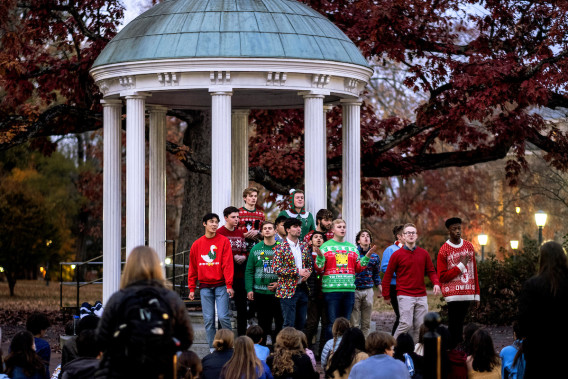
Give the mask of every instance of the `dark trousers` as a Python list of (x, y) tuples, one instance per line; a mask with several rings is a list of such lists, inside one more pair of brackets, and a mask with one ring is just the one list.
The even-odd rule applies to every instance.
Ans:
[(247, 324), (247, 299), (246, 292), (244, 284), (244, 278), (234, 278), (233, 283), (233, 288), (235, 293), (233, 298), (235, 305), (237, 313), (237, 332), (239, 336), (246, 334)]
[(308, 300), (308, 291), (305, 283), (301, 283), (296, 288), (294, 295), (290, 298), (280, 298), (280, 304), (284, 321), (283, 324), (284, 327), (294, 327), (299, 330), (303, 330), (305, 325), (306, 319)]
[(448, 306), (448, 330), (451, 336), (452, 344), (450, 348), (454, 348), (458, 344), (463, 341), (463, 327), (465, 318), (470, 307), (471, 301), (451, 301), (447, 302)]
[(340, 317), (344, 317), (348, 320), (350, 319), (354, 304), (354, 300), (355, 296), (354, 292), (329, 292), (324, 294), (324, 298), (327, 305), (327, 310), (328, 320), (326, 328), (326, 341), (333, 338), (332, 331), (332, 326), (336, 318)]
[[(313, 350), (316, 356), (319, 357), (326, 342), (325, 335), (325, 329), (328, 323), (326, 304), (325, 303), (323, 297), (315, 297), (317, 298), (309, 299), (308, 304), (307, 318), (306, 327), (304, 331), (308, 340), (309, 348)], [(318, 326), (321, 319), (321, 327), (319, 339), (319, 347), (312, 349), (313, 339), (316, 335)]]
[(399, 324), (400, 316), (399, 307), (398, 303), (396, 285), (395, 285), (390, 284), (390, 289), (391, 305), (395, 313), (396, 318), (393, 327), (391, 335), (392, 334), (393, 336)]
[[(255, 291), (254, 296), (254, 300), (257, 305), (258, 319), (259, 326), (263, 329), (263, 338), (262, 345), (266, 345), (266, 336), (270, 334), (274, 345), (276, 341), (276, 336), (282, 328), (283, 322), (282, 312), (280, 306), (280, 300), (273, 295), (257, 293)], [(274, 330), (272, 327), (273, 321), (274, 319)]]

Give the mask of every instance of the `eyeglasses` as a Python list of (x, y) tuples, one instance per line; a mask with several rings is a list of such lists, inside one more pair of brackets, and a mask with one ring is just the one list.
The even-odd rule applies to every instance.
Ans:
[(404, 232), (405, 235), (417, 235), (417, 232)]

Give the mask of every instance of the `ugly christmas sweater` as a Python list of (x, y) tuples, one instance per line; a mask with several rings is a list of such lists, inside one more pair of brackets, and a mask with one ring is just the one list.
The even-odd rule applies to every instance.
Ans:
[(232, 288), (233, 280), (233, 256), (229, 239), (217, 233), (214, 237), (210, 238), (203, 236), (194, 242), (190, 251), (190, 262), (188, 276), (188, 285), (190, 292), (194, 292), (196, 287), (196, 280), (200, 281), (200, 288), (211, 288), (225, 285), (229, 288)]
[[(246, 245), (245, 239), (242, 231), (237, 228), (231, 231), (225, 227), (227, 226), (222, 226), (217, 230), (217, 234), (222, 235), (229, 239), (232, 251), (233, 257), (236, 255), (243, 255), (247, 256)], [(244, 278), (244, 274), (246, 266), (246, 261), (241, 264), (234, 263), (234, 278)]]
[(245, 288), (247, 293), (252, 291), (257, 293), (269, 295), (273, 295), (276, 293), (268, 289), (269, 284), (278, 281), (278, 276), (273, 272), (272, 265), (274, 250), (279, 243), (276, 243), (272, 245), (267, 245), (262, 241), (255, 245), (250, 252), (245, 272)]
[[(245, 208), (244, 206), (239, 209), (239, 221), (238, 228), (243, 234), (248, 232), (252, 230), (260, 231), (261, 225), (265, 220), (265, 216), (263, 212), (256, 209), (252, 210), (252, 211)], [(250, 239), (246, 239), (246, 244), (245, 248), (247, 252), (250, 252), (252, 248), (256, 244), (258, 240)]]
[[(462, 239), (460, 243), (456, 245), (448, 240), (440, 249), (437, 259), (437, 270), (441, 285), (442, 294), (447, 302), (456, 301), (480, 301), (480, 296), (474, 247), (470, 242)], [(467, 265), (460, 262), (460, 258), (464, 255), (468, 255), (471, 258)]]
[(367, 265), (370, 259), (364, 256), (359, 260), (359, 254), (356, 246), (348, 242), (338, 242), (332, 239), (324, 243), (320, 248), (324, 256), (317, 256), (316, 261), (316, 268), (317, 272), (323, 274), (322, 281), (322, 292), (355, 292), (355, 274), (361, 272)]

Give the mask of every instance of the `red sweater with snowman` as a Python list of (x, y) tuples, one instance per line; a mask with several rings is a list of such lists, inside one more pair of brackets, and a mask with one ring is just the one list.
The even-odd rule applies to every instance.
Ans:
[[(456, 301), (480, 301), (480, 296), (474, 246), (470, 242), (462, 239), (459, 244), (454, 244), (448, 240), (440, 249), (437, 259), (437, 269), (443, 295), (447, 302)], [(464, 255), (470, 256), (470, 260), (466, 266), (460, 262), (460, 258)]]

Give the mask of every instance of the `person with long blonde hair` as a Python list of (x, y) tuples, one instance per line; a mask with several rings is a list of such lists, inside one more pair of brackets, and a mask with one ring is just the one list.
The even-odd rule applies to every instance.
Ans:
[(286, 327), (277, 335), (274, 353), (267, 358), (267, 364), (271, 371), (275, 379), (302, 379), (319, 378), (319, 374), (313, 368), (310, 358), (305, 353), (302, 346), (301, 337), (298, 331), (292, 327)]
[(254, 343), (250, 337), (246, 336), (242, 336), (235, 339), (234, 352), (231, 358), (223, 367), (220, 378), (225, 379), (272, 379), (273, 377), (268, 366), (257, 357), (254, 348)]
[[(97, 339), (103, 352), (103, 359), (96, 377), (172, 377), (174, 368), (173, 359), (175, 352), (188, 349), (193, 341), (193, 328), (185, 305), (177, 294), (169, 289), (169, 285), (165, 279), (157, 253), (151, 247), (139, 246), (134, 248), (129, 255), (122, 274), (119, 290), (111, 296), (105, 305), (103, 314), (97, 329)], [(133, 346), (133, 341), (140, 329), (135, 326), (142, 321), (133, 319), (137, 307), (142, 313), (142, 306), (149, 313), (149, 306), (158, 303), (157, 309), (161, 315), (161, 323), (164, 333), (154, 333), (154, 343), (149, 343), (146, 338)], [(169, 354), (155, 354), (148, 352), (149, 358), (145, 364), (140, 363), (140, 354), (134, 354), (132, 350), (151, 348), (163, 345), (167, 345), (172, 354), (170, 359)], [(171, 341), (167, 341), (159, 336), (171, 334)], [(155, 364), (157, 360), (165, 362), (162, 364)]]

